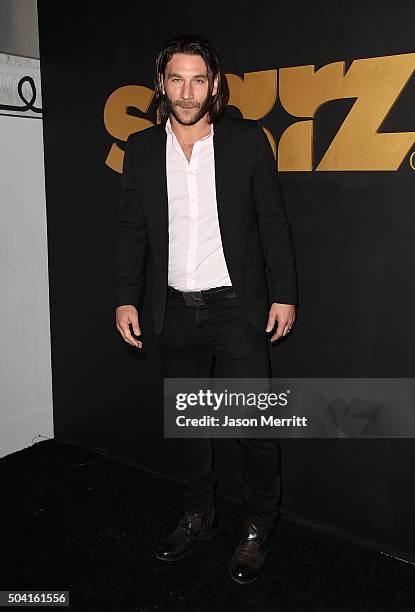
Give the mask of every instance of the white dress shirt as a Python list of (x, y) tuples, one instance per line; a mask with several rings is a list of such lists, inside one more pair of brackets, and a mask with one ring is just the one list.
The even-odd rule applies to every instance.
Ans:
[(190, 163), (187, 159), (171, 127), (170, 118), (166, 123), (167, 140), (166, 145), (166, 162), (169, 222), (169, 250), (168, 285), (183, 291), (200, 290), (232, 284), (224, 256), (218, 219), (215, 178), (213, 134), (213, 123), (210, 134), (194, 143)]

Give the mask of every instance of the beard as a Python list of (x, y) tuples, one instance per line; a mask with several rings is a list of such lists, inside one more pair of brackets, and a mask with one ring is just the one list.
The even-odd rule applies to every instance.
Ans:
[[(165, 99), (169, 110), (179, 124), (189, 126), (197, 123), (209, 110), (211, 103), (207, 96), (203, 103), (195, 102), (187, 102), (180, 100), (172, 101), (165, 93)], [(186, 109), (190, 109), (190, 112), (184, 114), (179, 114), (179, 108)]]

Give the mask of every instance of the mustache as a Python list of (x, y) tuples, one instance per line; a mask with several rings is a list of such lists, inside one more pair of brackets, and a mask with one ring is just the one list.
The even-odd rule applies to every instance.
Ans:
[(179, 101), (175, 101), (173, 104), (174, 107), (190, 108), (200, 108), (200, 104), (196, 103), (197, 104), (186, 104)]

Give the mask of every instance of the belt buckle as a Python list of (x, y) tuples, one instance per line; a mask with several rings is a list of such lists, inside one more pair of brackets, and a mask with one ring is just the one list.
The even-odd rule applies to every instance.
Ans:
[(205, 302), (201, 291), (194, 291), (190, 292), (182, 292), (183, 297), (186, 305), (188, 306), (203, 305)]

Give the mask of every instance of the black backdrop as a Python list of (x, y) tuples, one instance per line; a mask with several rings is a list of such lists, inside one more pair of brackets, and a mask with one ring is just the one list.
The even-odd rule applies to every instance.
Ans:
[[(196, 12), (188, 6), (146, 10), (140, 2), (107, 3), (76, 1), (65, 4), (38, 1), (43, 98), (55, 434), (56, 438), (130, 458), (144, 468), (175, 476), (174, 440), (162, 440), (162, 382), (152, 335), (150, 297), (146, 292), (141, 319), (146, 347), (140, 354), (122, 342), (115, 329), (114, 292), (115, 229), (121, 177), (104, 163), (114, 139), (106, 130), (102, 116), (110, 94), (122, 86), (137, 84), (152, 88), (153, 59), (159, 48), (169, 36), (187, 31), (199, 32), (215, 44), (223, 58), (226, 72), (236, 74), (311, 64), (319, 67), (343, 59), (348, 67), (354, 59), (411, 53), (415, 12), (412, 2), (325, 3), (307, 10), (274, 4), (261, 8), (257, 3), (247, 11), (209, 4)], [(271, 349), (274, 376), (317, 377), (412, 377), (413, 370), (415, 248), (413, 234), (415, 218), (413, 192), (415, 177), (408, 161), (412, 148), (397, 171), (281, 172), (280, 176), (293, 229), (299, 276), (300, 306), (294, 335)], [(378, 440), (281, 440), (285, 511), (408, 556), (415, 552), (413, 470), (415, 447), (412, 439)], [(315, 117), (314, 157), (319, 160), (354, 101), (347, 98), (322, 105)], [(239, 497), (236, 441), (222, 440), (216, 442), (221, 494)], [(399, 132), (415, 130), (413, 117), (415, 77), (407, 85), (382, 126), (383, 131)], [(278, 140), (285, 127), (294, 121), (277, 102), (262, 122)], [(145, 116), (155, 122), (153, 103)]]

